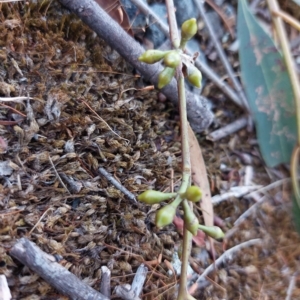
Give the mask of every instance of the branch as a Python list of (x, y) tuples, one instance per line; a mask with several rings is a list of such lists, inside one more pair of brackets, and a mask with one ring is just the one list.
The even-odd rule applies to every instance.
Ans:
[[(108, 45), (114, 49), (130, 63), (134, 68), (138, 70), (145, 79), (155, 85), (157, 85), (158, 75), (162, 68), (161, 64), (157, 63), (153, 65), (149, 65), (138, 61), (138, 57), (145, 51), (143, 47), (131, 37), (93, 0), (59, 0), (63, 5), (79, 16), (81, 20), (97, 33), (97, 35), (105, 41)], [(213, 115), (203, 97), (200, 97), (188, 92), (186, 96), (187, 98), (187, 112), (192, 128), (197, 132), (201, 132), (209, 126), (213, 119)], [(171, 83), (161, 90), (173, 103), (178, 103), (178, 97), (177, 84), (174, 78)]]
[(55, 261), (54, 257), (44, 252), (34, 243), (25, 238), (21, 238), (10, 250), (10, 254), (36, 273), (61, 293), (68, 296), (72, 299), (85, 300), (108, 300), (110, 299), (84, 283), (77, 277)]

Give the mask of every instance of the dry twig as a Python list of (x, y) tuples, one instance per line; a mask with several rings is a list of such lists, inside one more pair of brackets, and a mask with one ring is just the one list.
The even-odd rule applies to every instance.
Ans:
[(25, 238), (20, 238), (10, 251), (10, 254), (22, 263), (35, 272), (51, 285), (57, 289), (61, 293), (68, 296), (72, 299), (87, 300), (87, 299), (94, 300), (108, 300), (110, 299), (98, 292), (83, 282), (58, 263), (56, 261), (54, 257), (44, 252), (34, 243)]
[[(215, 264), (218, 268), (226, 259), (230, 259), (235, 254), (240, 251), (244, 248), (247, 248), (251, 246), (258, 245), (262, 243), (262, 239), (253, 239), (237, 245), (231, 248), (226, 251), (215, 261)], [(208, 285), (210, 283), (206, 280), (206, 276), (214, 269), (214, 264), (211, 264), (210, 266), (206, 268), (204, 272), (198, 277), (196, 281), (190, 289), (191, 292), (191, 290), (195, 291), (198, 288), (203, 288), (203, 287)]]
[(133, 203), (137, 204), (137, 201), (134, 195), (121, 184), (109, 173), (103, 168), (101, 166), (98, 170), (101, 175), (103, 176), (112, 184), (129, 198)]
[(11, 295), (6, 278), (6, 276), (4, 275), (0, 275), (0, 300), (10, 300), (12, 296)]
[(245, 127), (248, 123), (248, 118), (246, 117), (242, 117), (229, 124), (210, 133), (206, 138), (214, 142), (219, 140), (241, 129)]
[(115, 288), (115, 291), (118, 296), (125, 300), (140, 300), (139, 296), (142, 290), (146, 277), (148, 271), (147, 267), (143, 264), (141, 265), (140, 265), (134, 277), (133, 282), (131, 287), (128, 285), (120, 285)]

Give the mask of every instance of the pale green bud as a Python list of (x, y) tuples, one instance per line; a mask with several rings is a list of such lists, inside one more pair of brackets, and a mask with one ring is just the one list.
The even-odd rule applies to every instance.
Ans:
[(180, 56), (178, 52), (173, 50), (174, 51), (171, 51), (164, 56), (164, 64), (168, 67), (172, 68), (176, 68), (179, 65), (180, 61)]
[(201, 225), (199, 224), (198, 228), (204, 232), (206, 234), (211, 237), (215, 239), (222, 239), (224, 236), (224, 232), (219, 227), (215, 226), (207, 226)]
[(146, 50), (139, 58), (138, 57), (139, 61), (149, 64), (153, 64), (163, 59), (164, 57), (168, 52), (169, 51), (151, 50)]
[(185, 228), (189, 231), (195, 236), (197, 233), (199, 224), (199, 220), (198, 219), (189, 205), (187, 201), (183, 201), (184, 219)]
[(200, 201), (202, 197), (202, 193), (200, 188), (197, 186), (191, 186), (189, 187), (188, 187), (184, 195), (187, 200), (193, 202), (198, 202)]
[(197, 32), (197, 21), (195, 18), (191, 18), (183, 23), (181, 27), (181, 39), (185, 41), (187, 41), (191, 39)]
[(172, 206), (172, 204), (169, 204), (157, 211), (156, 216), (155, 222), (156, 226), (160, 228), (168, 225), (172, 223), (176, 213), (176, 207)]
[(175, 74), (175, 68), (165, 67), (163, 71), (162, 70), (158, 77), (158, 88), (161, 89), (170, 83)]
[(194, 65), (193, 67), (189, 67), (187, 73), (188, 71), (188, 75), (187, 78), (189, 82), (193, 85), (198, 88), (201, 88), (202, 80), (202, 74)]
[(164, 193), (159, 191), (151, 190), (147, 190), (138, 196), (137, 199), (141, 202), (148, 204), (156, 204), (170, 199), (176, 196), (176, 193)]

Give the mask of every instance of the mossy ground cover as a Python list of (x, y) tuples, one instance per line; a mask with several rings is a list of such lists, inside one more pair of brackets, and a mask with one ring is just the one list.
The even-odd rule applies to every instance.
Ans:
[[(160, 206), (135, 205), (98, 173), (98, 168), (103, 167), (135, 196), (150, 188), (162, 191), (170, 191), (171, 181), (177, 188), (180, 181), (180, 145), (177, 109), (167, 101), (162, 101), (156, 90), (143, 89), (142, 80), (129, 65), (74, 16), (54, 1), (42, 1), (38, 3), (1, 3), (0, 11), (0, 97), (28, 96), (34, 99), (17, 102), (0, 102), (0, 160), (7, 162), (0, 179), (0, 273), (6, 275), (14, 299), (66, 299), (36, 275), (9, 255), (9, 250), (19, 237), (26, 236), (44, 251), (62, 257), (60, 263), (97, 290), (101, 279), (100, 266), (107, 265), (112, 273), (112, 286), (132, 281), (136, 269), (143, 262), (150, 262), (162, 255), (162, 263), (149, 265), (149, 275), (144, 288), (145, 299), (174, 299), (174, 276), (168, 276), (168, 265), (164, 260), (171, 261), (174, 250), (180, 248), (180, 236), (172, 224), (160, 231), (154, 227), (155, 212)], [(225, 249), (254, 238), (262, 238), (262, 244), (239, 252), (211, 276), (213, 284), (198, 293), (199, 299), (284, 299), (290, 278), (298, 269), (299, 239), (290, 222), (290, 190), (288, 184), (281, 184), (265, 194), (264, 199), (239, 226), (234, 226), (234, 221), (253, 204), (253, 200), (232, 199), (217, 206), (214, 211), (224, 222), (224, 230), (230, 233), (224, 245), (216, 242), (217, 258)], [(270, 177), (264, 169), (255, 142), (255, 135), (245, 129), (217, 143), (205, 141), (205, 133), (199, 136), (211, 183), (212, 194), (217, 194), (226, 186), (242, 184), (247, 164), (253, 167), (255, 183), (264, 185), (278, 178), (276, 174)], [(214, 101), (215, 122), (208, 131), (220, 127), (237, 118), (242, 113), (227, 101), (223, 102), (221, 93), (211, 88), (210, 82), (203, 92)], [(204, 261), (200, 254), (207, 253), (205, 246), (202, 250), (194, 246), (190, 265), (200, 274), (213, 260), (208, 254)], [(293, 295), (296, 299), (300, 292), (297, 280)]]

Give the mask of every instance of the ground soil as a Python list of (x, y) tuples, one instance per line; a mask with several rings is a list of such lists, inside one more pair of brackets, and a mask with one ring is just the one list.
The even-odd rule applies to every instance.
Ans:
[[(156, 90), (142, 89), (143, 83), (129, 65), (74, 16), (70, 14), (55, 1), (44, 1), (37, 4), (12, 3), (0, 5), (0, 97), (28, 96), (32, 99), (16, 102), (0, 102), (0, 160), (4, 163), (0, 171), (0, 273), (6, 275), (13, 299), (67, 299), (29, 269), (9, 255), (9, 250), (20, 237), (27, 237), (46, 252), (60, 257), (60, 263), (98, 291), (101, 279), (101, 266), (106, 265), (112, 272), (112, 290), (117, 284), (130, 283), (140, 263), (156, 260), (162, 254), (162, 262), (150, 268), (141, 299), (175, 299), (175, 278), (168, 275), (168, 267), (175, 250), (180, 249), (181, 237), (172, 224), (159, 231), (154, 224), (155, 212), (159, 206), (136, 205), (97, 171), (101, 166), (135, 196), (149, 188), (169, 192), (172, 180), (176, 188), (180, 183), (181, 148), (177, 108), (162, 99)], [(256, 197), (230, 198), (215, 207), (216, 220), (226, 233), (225, 241), (215, 243), (216, 259), (232, 247), (253, 239), (260, 239), (254, 246), (241, 248), (225, 259), (218, 269), (210, 274), (205, 288), (196, 290), (196, 299), (285, 299), (290, 282), (295, 279), (291, 299), (300, 299), (300, 283), (298, 279), (299, 259), (299, 235), (295, 232), (291, 219), (290, 187), (285, 169), (270, 170), (264, 167), (255, 139), (255, 132), (244, 129), (216, 143), (205, 140), (208, 133), (237, 119), (242, 112), (208, 81), (203, 93), (211, 99), (216, 120), (207, 131), (198, 136), (208, 171), (212, 194), (218, 194), (232, 186), (243, 185), (249, 167), (254, 174), (253, 183), (265, 186), (274, 182), (273, 186), (256, 194)], [(206, 241), (202, 247), (193, 246), (190, 264), (200, 275), (213, 260)], [(233, 223), (247, 210), (248, 214), (237, 226)]]

